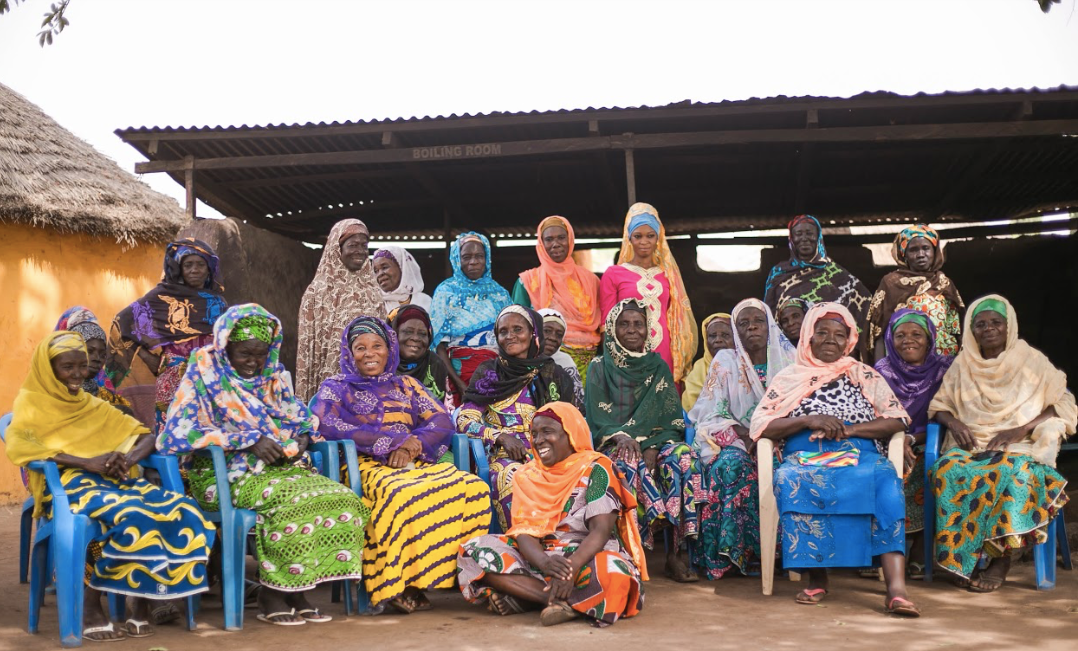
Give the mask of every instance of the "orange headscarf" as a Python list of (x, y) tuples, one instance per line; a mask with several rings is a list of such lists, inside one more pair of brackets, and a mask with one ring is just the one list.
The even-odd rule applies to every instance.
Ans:
[(602, 465), (611, 478), (611, 482), (623, 506), (617, 525), (619, 534), (644, 580), (648, 579), (645, 557), (635, 515), (637, 500), (626, 486), (623, 476), (615, 468), (609, 458), (593, 450), (591, 433), (584, 417), (576, 407), (567, 402), (550, 402), (536, 412), (535, 417), (542, 416), (543, 412), (552, 411), (562, 423), (574, 452), (569, 457), (550, 467), (545, 466), (537, 455), (517, 471), (513, 478), (512, 501), (512, 526), (506, 535), (514, 536), (523, 534), (541, 538), (554, 532), (558, 524), (564, 518), (564, 508), (573, 490), (595, 462)]
[[(576, 264), (572, 256), (575, 245), (575, 233), (567, 219), (557, 215), (544, 218), (538, 226), (536, 249), (540, 267), (527, 270), (520, 274), (521, 283), (528, 293), (533, 309), (553, 308), (561, 312), (567, 324), (564, 343), (572, 346), (593, 348), (599, 344), (601, 317), (598, 305), (599, 279), (594, 273)], [(552, 226), (564, 227), (568, 236), (568, 254), (563, 262), (557, 263), (550, 256), (543, 245), (542, 234), (545, 229)]]
[(673, 366), (672, 371), (675, 381), (680, 382), (690, 371), (697, 349), (697, 326), (679, 268), (666, 240), (665, 226), (659, 221), (658, 211), (650, 204), (639, 202), (632, 205), (626, 215), (623, 230), (623, 239), (618, 264), (631, 263), (635, 256), (630, 237), (629, 226), (634, 216), (644, 213), (652, 214), (659, 223), (657, 245), (653, 253), (653, 261), (664, 273), (670, 286), (669, 309), (666, 316)]
[[(802, 401), (817, 390), (843, 375), (847, 376), (853, 384), (861, 389), (865, 397), (873, 405), (878, 418), (892, 418), (909, 420), (909, 416), (883, 377), (873, 368), (850, 357), (858, 342), (857, 323), (847, 308), (841, 304), (824, 302), (815, 305), (805, 314), (797, 347), (795, 362), (781, 371), (772, 379), (752, 417), (750, 429), (750, 437), (756, 441), (772, 421), (786, 416), (799, 406)], [(811, 353), (811, 342), (816, 323), (829, 315), (837, 315), (847, 328), (849, 332), (843, 356), (830, 364), (822, 362)]]

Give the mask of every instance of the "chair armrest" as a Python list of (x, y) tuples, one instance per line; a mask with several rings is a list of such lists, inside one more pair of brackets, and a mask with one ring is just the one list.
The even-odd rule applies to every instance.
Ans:
[(338, 445), (343, 452), (348, 473), (349, 484), (355, 494), (361, 497), (363, 496), (362, 483), (358, 467), (358, 457), (355, 442), (349, 439), (338, 441)]
[(52, 496), (53, 508), (53, 517), (60, 513), (71, 515), (70, 504), (61, 480), (58, 465), (53, 461), (49, 460), (31, 461), (27, 467), (32, 470), (42, 473), (45, 477), (47, 489)]
[(775, 446), (773, 439), (761, 438), (757, 442), (756, 451), (759, 491), (762, 500), (765, 493), (774, 501), (773, 486), (773, 475), (774, 471), (773, 462)]
[(685, 424), (685, 443), (691, 447), (694, 445), (696, 434), (696, 428), (689, 418), (688, 413), (683, 410), (683, 417)]
[(472, 453), (472, 455), (476, 468), (476, 473), (480, 478), (489, 483), (490, 470), (485, 447), (481, 440), (473, 438), (468, 439)]
[(469, 445), (467, 436), (459, 432), (453, 433), (452, 446), (454, 461), (457, 468), (466, 472), (471, 472), (471, 462), (469, 456)]
[(904, 460), (904, 449), (905, 431), (898, 431), (891, 436), (888, 445), (888, 458), (896, 470), (900, 478), (903, 476)]
[[(326, 441), (312, 442), (308, 447), (308, 451), (312, 453), (312, 460), (322, 475), (335, 482), (340, 482), (339, 441)], [(316, 458), (316, 453), (321, 458)]]
[(223, 448), (215, 445), (193, 451), (195, 455), (210, 457), (213, 464), (218, 500), (218, 506), (222, 521), (228, 522), (232, 520), (234, 507), (231, 496), (230, 484), (228, 480), (228, 471)]
[(180, 493), (184, 493), (184, 488), (181, 476), (177, 457), (170, 455), (166, 455), (155, 453), (140, 461), (140, 465), (144, 468), (148, 468), (156, 470), (160, 477), (164, 489)]
[(931, 467), (938, 460), (942, 439), (942, 427), (938, 422), (930, 421), (927, 426), (925, 446), (925, 465), (926, 469)]

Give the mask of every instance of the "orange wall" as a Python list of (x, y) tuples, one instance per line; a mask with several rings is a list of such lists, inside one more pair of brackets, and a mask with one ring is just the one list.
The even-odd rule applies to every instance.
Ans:
[[(107, 332), (114, 314), (155, 286), (161, 276), (163, 245), (141, 244), (133, 248), (115, 243), (112, 239), (57, 232), (53, 230), (0, 222), (0, 341), (4, 347), (0, 359), (0, 413), (8, 412), (26, 374), (32, 352), (41, 339), (52, 330), (62, 311), (74, 305), (83, 305), (94, 311)], [(7, 458), (0, 442), (0, 503), (10, 503), (23, 499), (26, 495), (17, 469)]]

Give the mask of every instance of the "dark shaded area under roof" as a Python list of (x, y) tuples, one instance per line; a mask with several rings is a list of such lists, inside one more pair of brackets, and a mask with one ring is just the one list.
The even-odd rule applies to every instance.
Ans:
[(807, 211), (837, 225), (978, 221), (1025, 216), (1078, 207), (1078, 86), (1042, 90), (993, 90), (909, 96), (871, 92), (851, 98), (783, 97), (714, 103), (685, 102), (650, 108), (607, 108), (301, 125), (181, 128), (138, 127), (115, 132), (149, 160), (136, 166), (138, 173), (164, 172), (220, 212), (299, 240), (322, 241), (336, 220), (353, 215), (366, 221), (374, 235), (436, 238), (470, 228), (496, 234), (530, 234), (541, 217), (559, 213), (571, 218), (579, 236), (620, 237), (624, 213), (633, 197), (656, 205), (670, 234), (771, 228), (784, 225), (791, 215)]

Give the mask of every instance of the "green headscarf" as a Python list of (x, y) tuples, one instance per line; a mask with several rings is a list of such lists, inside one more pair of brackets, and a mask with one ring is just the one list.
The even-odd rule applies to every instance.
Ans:
[(986, 298), (978, 303), (974, 308), (970, 318), (972, 324), (972, 320), (976, 318), (978, 314), (984, 311), (992, 311), (997, 313), (1004, 317), (1007, 317), (1007, 309), (1004, 303), (996, 299)]
[(229, 342), (242, 342), (256, 339), (269, 345), (273, 342), (275, 331), (275, 323), (262, 315), (252, 314), (238, 319), (229, 337)]
[(899, 326), (905, 323), (914, 323), (918, 325), (931, 337), (931, 333), (929, 327), (926, 315), (920, 313), (912, 312), (904, 315), (895, 321), (892, 327), (892, 332), (896, 331)]

